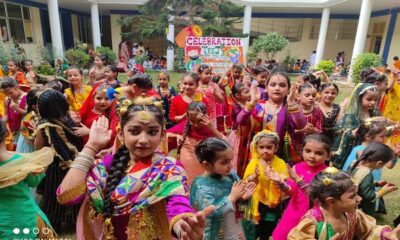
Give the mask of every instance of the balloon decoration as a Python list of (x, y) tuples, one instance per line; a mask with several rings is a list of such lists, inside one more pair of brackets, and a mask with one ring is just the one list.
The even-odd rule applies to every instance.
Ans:
[(186, 27), (179, 32), (175, 39), (176, 44), (180, 47), (183, 48), (186, 46), (186, 38), (189, 37), (193, 36), (196, 37), (201, 37), (203, 34), (203, 32), (200, 26), (198, 25), (191, 25), (187, 27)]

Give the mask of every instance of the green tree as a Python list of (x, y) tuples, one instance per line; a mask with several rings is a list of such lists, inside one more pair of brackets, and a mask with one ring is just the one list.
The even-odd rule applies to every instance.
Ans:
[(273, 32), (267, 33), (269, 34), (259, 36), (253, 41), (249, 55), (250, 58), (254, 58), (256, 57), (258, 53), (263, 53), (265, 54), (267, 59), (270, 60), (274, 59), (275, 56), (277, 52), (281, 51), (287, 46), (289, 42), (284, 36), (279, 33)]
[[(244, 35), (233, 31), (233, 24), (242, 21), (243, 8), (227, 1), (217, 0), (150, 0), (140, 8), (141, 15), (137, 16), (128, 16), (121, 18), (120, 23), (123, 27), (134, 29), (134, 31), (122, 32), (124, 38), (134, 41), (139, 41), (148, 39), (154, 37), (164, 36), (165, 39), (169, 20), (173, 19), (174, 24), (177, 31), (189, 25), (196, 24), (201, 26), (205, 36), (235, 36), (240, 37)], [(169, 18), (171, 16), (174, 18)]]
[(352, 72), (351, 76), (354, 83), (358, 83), (362, 80), (360, 75), (362, 70), (365, 68), (372, 67), (378, 67), (382, 65), (382, 61), (381, 57), (374, 53), (364, 53), (359, 55), (355, 58), (355, 59), (351, 67), (352, 71)]

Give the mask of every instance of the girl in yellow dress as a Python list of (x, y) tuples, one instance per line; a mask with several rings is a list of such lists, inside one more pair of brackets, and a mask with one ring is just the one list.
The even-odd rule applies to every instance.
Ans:
[(91, 90), (91, 86), (85, 85), (83, 83), (83, 74), (81, 70), (77, 68), (73, 67), (68, 69), (66, 73), (68, 81), (70, 84), (70, 88), (66, 89), (64, 94), (69, 104), (69, 108), (71, 116), (75, 122), (80, 122), (79, 111), (83, 104), (87, 98)]

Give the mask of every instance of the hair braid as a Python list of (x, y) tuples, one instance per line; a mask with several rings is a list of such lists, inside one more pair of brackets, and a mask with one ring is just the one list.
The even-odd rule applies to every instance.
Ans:
[(75, 155), (71, 152), (66, 144), (59, 135), (54, 127), (49, 127), (49, 136), (54, 148), (57, 153), (61, 158), (61, 159), (65, 161), (74, 159)]
[(105, 219), (111, 217), (112, 215), (114, 205), (111, 200), (112, 194), (119, 183), (125, 174), (126, 169), (130, 160), (130, 155), (128, 149), (124, 146), (119, 148), (117, 152), (115, 153), (109, 172), (106, 182), (106, 186), (104, 196), (104, 204), (103, 215)]
[(183, 138), (177, 149), (177, 154), (179, 157), (180, 153), (180, 152), (186, 139), (188, 134), (191, 129), (191, 124), (189, 120), (187, 120), (187, 121), (184, 128), (183, 134)]

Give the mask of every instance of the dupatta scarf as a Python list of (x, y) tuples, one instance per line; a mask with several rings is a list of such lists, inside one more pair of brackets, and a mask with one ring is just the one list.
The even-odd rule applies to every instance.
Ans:
[[(149, 206), (173, 195), (177, 195), (188, 196), (188, 188), (186, 176), (182, 166), (173, 158), (156, 152), (153, 156), (151, 166), (135, 172), (128, 172), (121, 180), (112, 194), (112, 200), (115, 205), (112, 216), (122, 216), (134, 213), (144, 209)], [(103, 161), (98, 161), (95, 168), (89, 172), (87, 180), (87, 186), (90, 199), (93, 207), (97, 213), (103, 213), (104, 203), (104, 191), (108, 174), (106, 167)]]

